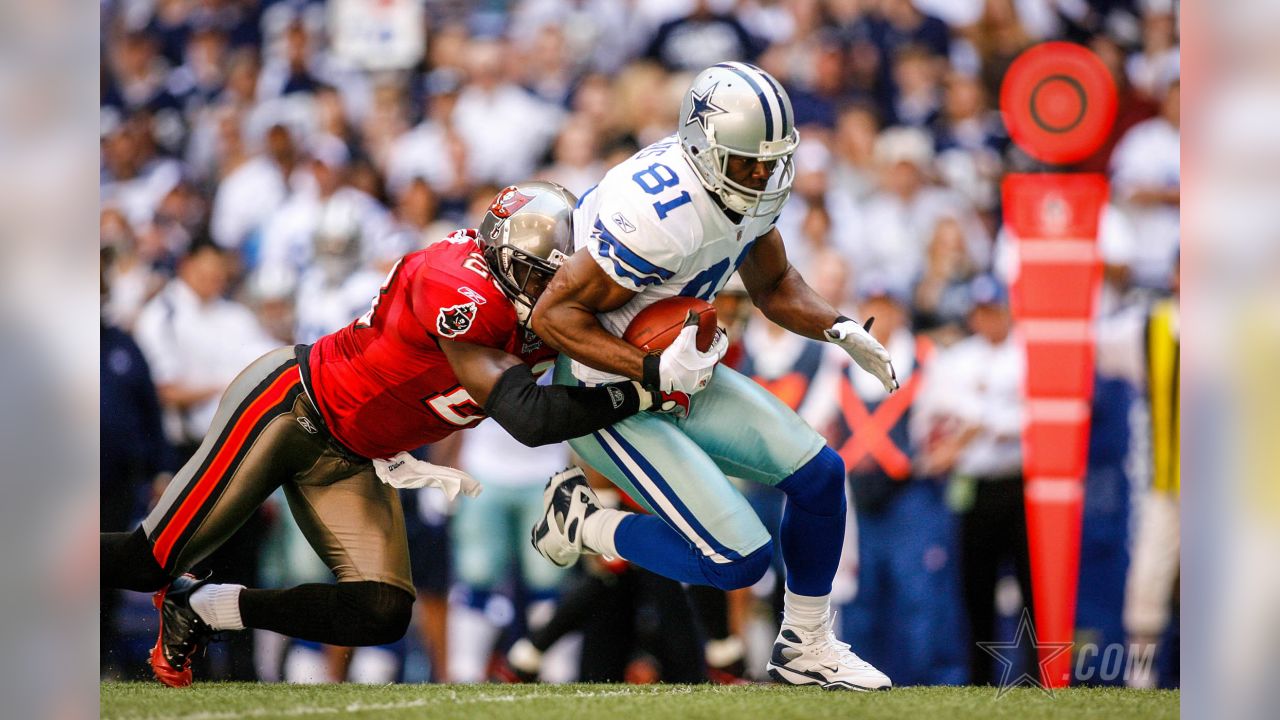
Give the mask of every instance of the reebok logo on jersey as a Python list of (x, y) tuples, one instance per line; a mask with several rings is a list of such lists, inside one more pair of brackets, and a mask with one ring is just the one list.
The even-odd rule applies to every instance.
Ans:
[(616, 409), (621, 407), (625, 399), (622, 391), (616, 387), (609, 387), (608, 391), (613, 409)]
[(611, 217), (614, 223), (623, 231), (627, 233), (633, 233), (637, 228), (620, 212), (615, 212)]
[(487, 300), (479, 293), (473, 289), (467, 286), (462, 286), (457, 289), (459, 293), (465, 296), (469, 299), (473, 301), (478, 305), (483, 305), (487, 303)]
[(318, 431), (316, 427), (308, 417), (298, 417), (297, 422), (310, 434), (316, 434)]
[(470, 302), (440, 309), (437, 318), (437, 330), (440, 336), (450, 338), (466, 333), (472, 325), (477, 309), (477, 303)]

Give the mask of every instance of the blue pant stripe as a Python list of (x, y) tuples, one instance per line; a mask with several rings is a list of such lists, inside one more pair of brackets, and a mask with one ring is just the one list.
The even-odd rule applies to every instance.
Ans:
[[(642, 490), (647, 501), (656, 509), (662, 508), (663, 517), (697, 545), (702, 552), (717, 562), (728, 562), (743, 558), (742, 554), (727, 547), (706, 530), (675, 492), (657, 469), (613, 428), (607, 428), (601, 431), (614, 441), (625, 456), (638, 467), (639, 473), (619, 462), (637, 488), (642, 488), (647, 480), (653, 486)], [(663, 508), (663, 501), (668, 504), (670, 508)]]
[[(678, 528), (681, 524), (653, 494), (621, 458), (601, 433), (610, 432), (607, 428), (592, 435), (610, 459), (623, 473), (628, 479), (635, 490), (639, 492), (650, 508), (669, 526)], [(728, 562), (728, 559), (717, 553), (699, 537), (691, 537), (679, 532), (687, 541), (692, 539), (701, 552), (717, 562)], [(611, 435), (615, 440), (617, 435)]]

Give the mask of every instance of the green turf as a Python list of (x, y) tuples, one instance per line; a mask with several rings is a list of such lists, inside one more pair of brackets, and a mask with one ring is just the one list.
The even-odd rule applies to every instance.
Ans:
[(880, 693), (827, 692), (816, 689), (762, 685), (731, 687), (716, 686), (542, 685), (406, 685), (373, 686), (345, 685), (307, 686), (241, 683), (201, 683), (180, 691), (149, 683), (103, 683), (101, 687), (101, 717), (114, 719), (229, 720), (240, 718), (461, 718), (479, 720), (487, 718), (530, 718), (602, 720), (607, 718), (681, 720), (685, 718), (731, 718), (735, 720), (922, 718), (953, 720), (1000, 718), (1177, 718), (1180, 697), (1176, 691), (1141, 691), (1106, 688), (1071, 688), (1048, 695), (1038, 689), (1016, 688), (998, 699), (994, 687), (940, 687), (900, 688)]

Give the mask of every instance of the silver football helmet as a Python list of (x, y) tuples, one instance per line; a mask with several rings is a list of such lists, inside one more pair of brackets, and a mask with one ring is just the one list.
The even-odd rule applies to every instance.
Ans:
[(322, 206), (318, 221), (312, 237), (313, 265), (321, 270), (327, 284), (337, 286), (360, 267), (362, 247), (362, 232), (359, 209), (349, 197), (337, 194)]
[(479, 228), (480, 239), (488, 265), (498, 285), (513, 303), (519, 323), (527, 326), (534, 304), (559, 266), (573, 251), (572, 215), (578, 199), (570, 192), (556, 183), (543, 181), (531, 181), (509, 186), (502, 190), (490, 205)]
[[(752, 217), (776, 214), (787, 200), (794, 178), (793, 154), (799, 144), (799, 134), (794, 125), (794, 113), (787, 93), (770, 74), (753, 65), (740, 62), (726, 62), (714, 65), (699, 73), (682, 102), (678, 134), (684, 152), (706, 189), (717, 196), (733, 212)], [(728, 160), (734, 155), (770, 162), (776, 161), (764, 190), (753, 189), (731, 179), (728, 174)]]

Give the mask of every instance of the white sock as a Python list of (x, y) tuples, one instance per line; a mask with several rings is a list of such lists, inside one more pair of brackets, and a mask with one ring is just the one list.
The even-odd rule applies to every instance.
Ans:
[(583, 539), (585, 547), (609, 559), (620, 558), (613, 539), (617, 529), (623, 519), (631, 513), (614, 509), (603, 508), (598, 510), (585, 519), (583, 526)]
[(245, 629), (238, 604), (240, 591), (244, 589), (243, 585), (229, 584), (210, 584), (198, 588), (190, 597), (190, 606), (202, 620), (215, 630), (240, 630)]
[(787, 587), (784, 596), (784, 605), (783, 624), (797, 626), (808, 629), (816, 629), (827, 621), (830, 610), (830, 595), (820, 596), (807, 596), (794, 593)]

